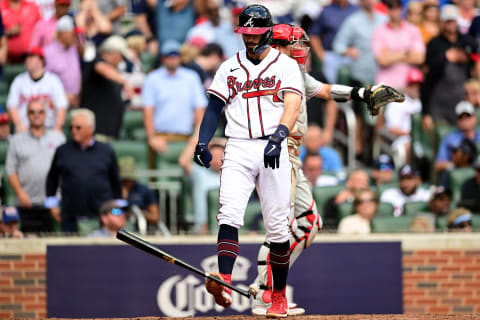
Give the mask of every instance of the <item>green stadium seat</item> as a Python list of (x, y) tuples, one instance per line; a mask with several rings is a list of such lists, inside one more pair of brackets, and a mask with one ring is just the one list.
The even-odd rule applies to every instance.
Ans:
[(78, 234), (81, 236), (86, 236), (95, 230), (100, 228), (100, 222), (99, 218), (79, 218), (77, 220)]
[(353, 203), (345, 202), (347, 203), (343, 203), (337, 206), (337, 213), (339, 221), (348, 216), (354, 214)]
[(24, 64), (16, 64), (8, 63), (3, 66), (4, 78), (5, 80), (8, 84), (10, 86), (16, 76), (21, 73), (26, 71), (25, 66)]
[(345, 185), (337, 185), (333, 186), (314, 187), (312, 193), (318, 209), (320, 216), (324, 217), (324, 208), (327, 201), (336, 195), (342, 190), (345, 189)]
[(410, 223), (415, 217), (413, 216), (388, 217), (387, 217), (379, 216), (373, 219), (371, 223), (372, 228), (372, 232), (379, 233), (387, 233), (404, 232), (408, 232)]
[(449, 182), (450, 188), (452, 191), (452, 202), (457, 205), (461, 197), (461, 189), (466, 180), (467, 180), (475, 175), (474, 169), (470, 167), (471, 168), (465, 168), (455, 169), (451, 171), (450, 172), (450, 178)]
[(376, 214), (377, 217), (393, 217), (393, 215), (394, 209), (392, 204), (391, 203), (383, 202), (379, 202)]
[(434, 145), (433, 147), (434, 138), (433, 134), (424, 131), (422, 127), (422, 113), (414, 113), (411, 118), (411, 149), (413, 159), (426, 159), (430, 164), (433, 160), (435, 154)]
[(390, 182), (388, 183), (382, 184), (378, 186), (377, 187), (376, 189), (378, 197), (380, 198), (382, 194), (385, 190), (393, 188), (397, 188), (398, 186), (398, 182)]
[(0, 166), (4, 167), (6, 162), (6, 159), (8, 151), (8, 141), (0, 141)]
[(125, 139), (134, 140), (146, 140), (146, 135), (144, 127), (143, 116), (143, 111), (134, 111), (130, 110), (125, 112), (123, 119), (123, 122), (121, 130), (121, 138)]
[(136, 163), (136, 167), (140, 169), (148, 169), (148, 153), (147, 145), (146, 141), (122, 140), (117, 140), (109, 143), (114, 150), (118, 159), (122, 157), (129, 156), (133, 157)]
[(438, 217), (436, 220), (435, 225), (436, 231), (447, 231), (448, 229), (447, 223), (447, 219), (445, 215), (444, 217)]
[(156, 160), (157, 166), (158, 168), (179, 167), (178, 160), (186, 145), (186, 142), (182, 142), (178, 141), (180, 142), (169, 142), (167, 152), (162, 154), (156, 154), (157, 162)]
[(422, 202), (418, 201), (420, 202), (408, 202), (404, 204), (403, 213), (404, 215), (413, 216), (417, 215), (419, 213), (424, 212), (428, 212), (429, 210), (428, 206), (428, 202)]
[(472, 227), (473, 231), (477, 231), (476, 232), (480, 231), (480, 215), (476, 214), (473, 214), (472, 223)]

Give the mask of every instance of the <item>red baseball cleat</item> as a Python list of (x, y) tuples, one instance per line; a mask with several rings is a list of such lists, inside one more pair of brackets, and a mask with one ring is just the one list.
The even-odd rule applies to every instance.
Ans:
[(288, 305), (285, 293), (285, 289), (281, 290), (275, 290), (274, 288), (272, 295), (272, 303), (271, 307), (267, 310), (266, 315), (269, 318), (280, 318), (287, 317), (288, 313)]
[[(206, 289), (209, 293), (213, 295), (217, 304), (225, 308), (228, 308), (232, 304), (231, 289), (212, 280), (206, 277)], [(222, 280), (230, 284), (232, 283), (231, 279), (231, 275), (227, 275), (219, 273), (213, 272), (209, 275)]]

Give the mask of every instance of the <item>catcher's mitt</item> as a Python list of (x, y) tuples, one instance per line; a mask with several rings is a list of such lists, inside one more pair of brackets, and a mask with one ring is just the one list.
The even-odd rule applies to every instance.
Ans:
[(375, 116), (379, 114), (381, 108), (387, 104), (393, 102), (404, 102), (405, 98), (404, 94), (391, 87), (381, 84), (365, 87), (364, 97), (364, 101), (367, 105), (370, 115)]

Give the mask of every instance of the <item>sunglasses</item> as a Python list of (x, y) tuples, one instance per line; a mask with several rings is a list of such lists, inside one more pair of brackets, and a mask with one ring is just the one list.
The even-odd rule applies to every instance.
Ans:
[(29, 110), (28, 113), (29, 115), (40, 114), (44, 114), (45, 112), (45, 110)]
[(374, 198), (369, 198), (367, 199), (359, 199), (355, 202), (358, 204), (368, 203), (372, 202), (376, 202), (378, 201)]
[(124, 214), (124, 211), (121, 209), (117, 208), (113, 208), (111, 212), (112, 212), (113, 215), (118, 216)]
[(71, 125), (70, 128), (70, 130), (80, 130), (84, 127), (78, 125), (76, 126)]

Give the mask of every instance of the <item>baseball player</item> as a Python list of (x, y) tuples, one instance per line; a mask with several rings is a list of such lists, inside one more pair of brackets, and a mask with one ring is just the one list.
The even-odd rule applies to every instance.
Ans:
[[(296, 62), (268, 45), (272, 35), (272, 20), (270, 12), (262, 5), (249, 5), (241, 12), (236, 32), (241, 33), (246, 49), (237, 53), (220, 66), (209, 89), (209, 102), (201, 124), (198, 143), (195, 148), (194, 161), (200, 165), (209, 167), (211, 156), (207, 146), (217, 127), (219, 115), (224, 107), (227, 121), (226, 130), (227, 140), (220, 179), (219, 212), (217, 219), (219, 226), (217, 249), (219, 273), (212, 274), (231, 284), (231, 274), (239, 250), (238, 237), (238, 230), (243, 224), (243, 219), (248, 200), (255, 187), (261, 203), (266, 233), (266, 239), (270, 245), (270, 262), (273, 280), (272, 291), (272, 302), (266, 313), (267, 317), (287, 317), (287, 300), (285, 294), (290, 253), (290, 234), (288, 217), (290, 212), (290, 196), (292, 173), (287, 148), (287, 139), (297, 119), (303, 97), (302, 76)], [(227, 307), (232, 303), (231, 290), (213, 281), (206, 279), (206, 290), (213, 295), (217, 304)]]
[[(322, 220), (318, 213), (309, 182), (304, 175), (302, 169), (302, 162), (299, 158), (299, 148), (307, 128), (306, 100), (302, 100), (300, 112), (294, 127), (288, 138), (289, 155), (293, 170), (292, 177), (291, 203), (290, 224), (291, 233), (290, 244), (290, 267), (294, 263), (303, 250), (309, 247), (322, 225)], [(302, 87), (303, 93), (307, 98), (314, 97), (325, 99), (333, 99), (337, 101), (345, 101), (350, 98), (369, 103), (365, 96), (371, 96), (376, 89), (383, 88), (392, 93), (386, 97), (401, 99), (400, 94), (389, 87), (380, 85), (369, 88), (356, 88), (340, 85), (323, 84), (305, 72), (304, 65), (309, 52), (308, 36), (302, 28), (285, 24), (278, 24), (273, 27), (273, 35), (271, 44), (281, 52), (295, 59), (302, 71), (303, 78)], [(253, 315), (265, 315), (267, 309), (271, 302), (271, 292), (272, 280), (269, 259), (269, 244), (267, 240), (260, 248), (258, 256), (258, 275), (251, 287), (258, 293), (252, 309)], [(304, 309), (298, 307), (294, 304), (289, 304), (288, 315), (299, 315), (306, 313)], [(376, 105), (369, 108), (379, 107), (381, 101), (375, 101)]]

